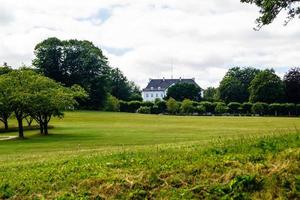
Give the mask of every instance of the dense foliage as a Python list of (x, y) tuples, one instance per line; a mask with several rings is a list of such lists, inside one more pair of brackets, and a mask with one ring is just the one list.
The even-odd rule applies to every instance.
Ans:
[(257, 74), (254, 79), (253, 79), (249, 88), (250, 92), (250, 96), (249, 100), (252, 102), (263, 102), (267, 103), (282, 102), (284, 99), (284, 86), (282, 80), (276, 75), (274, 70), (264, 70)]
[(23, 127), (23, 120), (26, 119), (30, 121), (35, 120), (39, 124), (41, 133), (48, 135), (48, 124), (52, 116), (61, 116), (63, 115), (62, 111), (66, 109), (72, 109), (77, 102), (74, 98), (81, 98), (86, 96), (85, 92), (79, 85), (75, 85), (70, 88), (63, 87), (62, 85), (49, 78), (40, 75), (30, 70), (22, 69), (20, 70), (15, 70), (0, 76), (0, 110), (2, 118), (1, 118), (5, 125), (8, 126), (7, 121), (8, 117), (13, 113), (18, 123), (19, 133), (19, 138), (24, 138)]
[(300, 68), (292, 68), (286, 73), (283, 80), (284, 82), (285, 89), (287, 101), (293, 103), (300, 103)]
[(198, 101), (201, 99), (201, 91), (202, 89), (197, 86), (193, 84), (187, 83), (178, 83), (168, 88), (167, 94), (167, 98), (173, 98), (178, 101), (182, 101), (185, 99), (189, 99), (193, 100)]
[(56, 38), (49, 38), (36, 45), (34, 53), (35, 57), (33, 64), (38, 70), (46, 76), (59, 82), (67, 86), (71, 86), (77, 84), (83, 87), (88, 92), (89, 97), (82, 101), (79, 101), (81, 108), (98, 109), (103, 108), (108, 92), (119, 99), (126, 100), (141, 99), (139, 90), (133, 83), (128, 81), (127, 79), (118, 68), (114, 69), (109, 66), (107, 58), (103, 55), (102, 50), (89, 41), (69, 40), (64, 40), (62, 41)]
[(220, 99), (226, 102), (239, 102), (241, 103), (249, 100), (249, 92), (248, 88), (249, 88), (251, 82), (254, 78), (259, 72), (259, 70), (251, 67), (243, 68), (238, 67), (234, 67), (234, 68), (229, 69), (222, 81), (220, 82), (219, 91)]

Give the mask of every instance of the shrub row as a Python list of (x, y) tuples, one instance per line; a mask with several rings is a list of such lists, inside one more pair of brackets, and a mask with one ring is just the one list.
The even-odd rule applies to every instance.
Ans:
[(119, 101), (119, 110), (111, 110), (113, 111), (128, 112), (135, 113), (135, 112), (147, 114), (158, 114), (162, 113), (167, 114), (202, 115), (252, 115), (254, 114), (264, 116), (262, 115), (279, 116), (293, 116), (300, 115), (300, 104), (282, 103), (281, 104), (277, 103), (270, 104), (262, 103), (251, 103), (247, 102), (240, 104), (242, 103), (233, 102), (226, 104), (222, 102), (214, 102), (214, 103), (206, 101), (198, 102), (192, 101), (187, 99), (182, 102), (178, 102), (171, 98), (167, 101), (162, 101), (158, 100), (154, 102), (147, 102), (133, 101), (127, 102), (123, 101)]

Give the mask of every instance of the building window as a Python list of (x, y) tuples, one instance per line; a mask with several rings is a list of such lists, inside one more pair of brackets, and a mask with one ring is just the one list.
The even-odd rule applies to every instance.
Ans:
[(151, 91), (152, 90), (155, 88), (151, 87)]
[(151, 92), (151, 97), (153, 97), (153, 94)]
[(163, 94), (161, 94), (161, 97), (163, 97)]
[(156, 97), (158, 97), (158, 93), (156, 93)]
[(162, 89), (160, 88), (162, 87), (158, 87), (158, 90)]
[(146, 98), (148, 98), (148, 96), (150, 95), (146, 94)]

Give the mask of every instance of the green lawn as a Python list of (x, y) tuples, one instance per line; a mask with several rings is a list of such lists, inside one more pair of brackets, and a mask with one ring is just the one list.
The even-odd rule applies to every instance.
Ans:
[[(26, 140), (20, 140), (0, 141), (0, 198), (25, 199), (38, 198), (63, 199), (118, 198), (116, 199), (172, 198), (176, 199), (181, 198), (189, 199), (208, 198), (217, 199), (221, 197), (238, 198), (233, 195), (238, 194), (242, 199), (250, 197), (259, 199), (279, 196), (285, 198), (298, 197), (300, 190), (300, 140), (299, 136), (300, 118), (238, 117), (188, 117), (96, 112), (67, 112), (64, 119), (53, 119), (50, 124), (54, 126), (50, 131), (50, 136), (42, 136), (36, 131), (25, 131)], [(270, 184), (275, 176), (283, 178), (289, 182), (276, 182)], [(16, 133), (10, 133), (5, 135), (16, 135)], [(286, 175), (282, 173), (290, 170)], [(273, 169), (275, 165), (280, 168)]]

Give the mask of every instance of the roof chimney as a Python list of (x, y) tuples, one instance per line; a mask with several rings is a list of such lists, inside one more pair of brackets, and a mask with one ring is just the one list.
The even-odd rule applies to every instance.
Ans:
[(180, 76), (179, 78), (180, 82), (182, 80)]
[(165, 81), (165, 77), (163, 77), (163, 81)]

